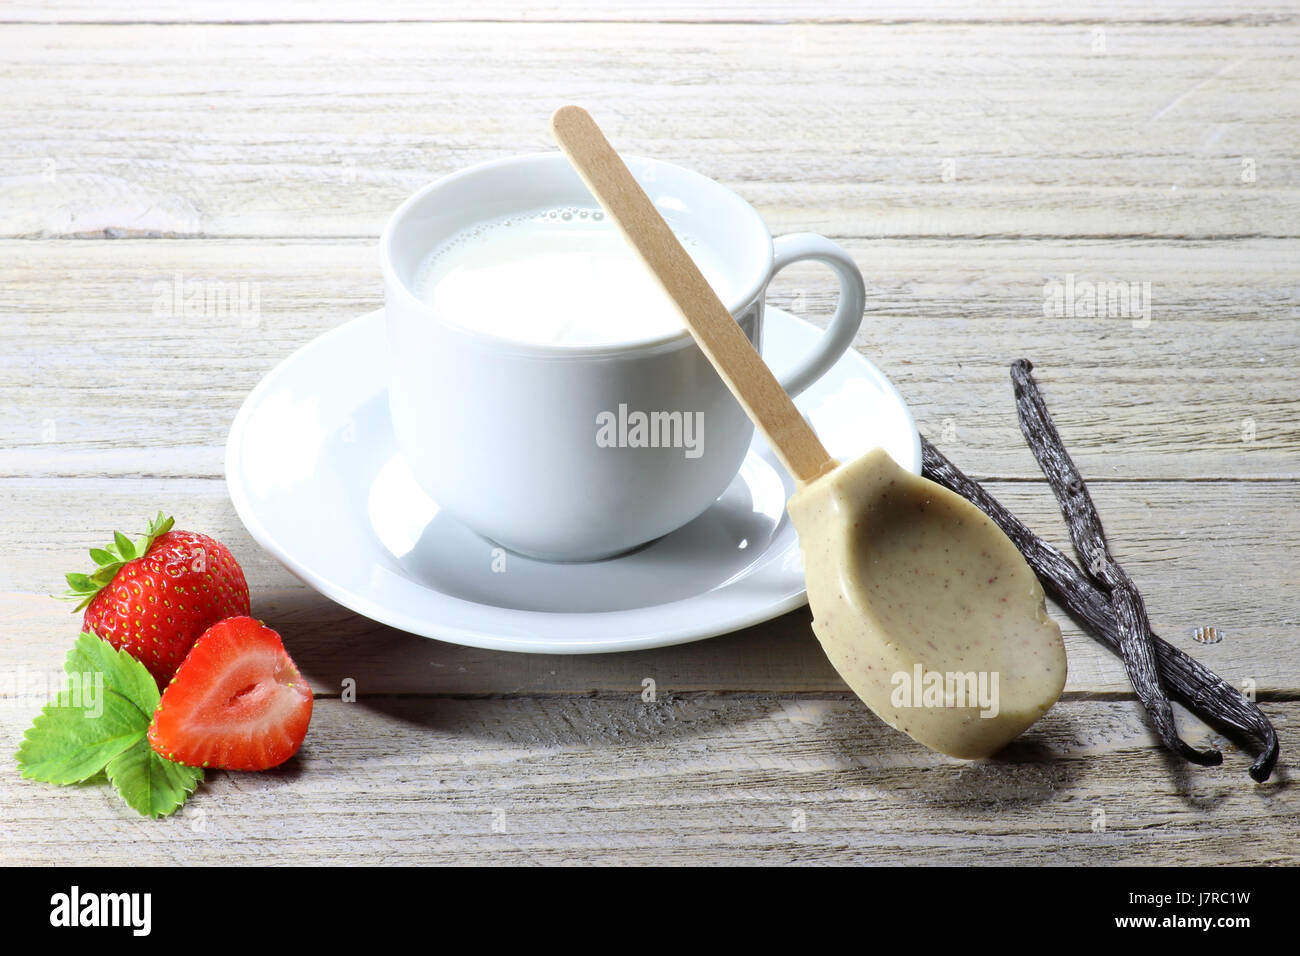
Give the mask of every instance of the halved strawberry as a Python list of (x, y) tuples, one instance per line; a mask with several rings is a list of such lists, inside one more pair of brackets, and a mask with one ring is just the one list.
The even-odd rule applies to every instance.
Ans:
[(220, 619), (250, 613), (249, 590), (242, 570), (227, 547), (210, 537), (196, 532), (173, 530), (173, 519), (160, 513), (151, 523), (145, 536), (135, 543), (118, 531), (111, 546), (89, 549), (98, 568), (91, 574), (67, 574), (69, 590), (66, 596), (79, 601), (76, 610), (86, 609), (82, 629), (106, 640), (116, 648), (125, 650), (147, 667), (161, 686), (169, 680), (199, 635)]
[(312, 715), (313, 694), (286, 652), (279, 634), (251, 617), (233, 617), (213, 625), (199, 637), (164, 692), (148, 732), (151, 748), (163, 757), (186, 765), (234, 770), (262, 770), (279, 765), (299, 751)]

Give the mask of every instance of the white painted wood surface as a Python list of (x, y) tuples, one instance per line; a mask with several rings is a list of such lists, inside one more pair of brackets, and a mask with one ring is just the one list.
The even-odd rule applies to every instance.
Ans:
[[(1300, 466), (1300, 158), (1300, 20), (1293, 5), (1105, 2), (1086, 13), (1062, 3), (698, 4), (684, 1), (603, 5), (255, 3), (146, 4), (8, 3), (0, 13), (0, 575), (0, 722), (12, 747), (40, 703), (24, 679), (57, 671), (77, 621), (47, 596), (112, 527), (133, 527), (160, 506), (229, 543), (248, 571), (257, 613), (279, 629), (320, 697), (311, 738), (294, 768), (266, 775), (213, 774), (180, 819), (141, 821), (100, 787), (57, 789), (19, 780), (11, 760), (0, 764), (1, 860), (30, 863), (90, 851), (95, 862), (262, 861), (307, 862), (952, 862), (955, 852), (992, 862), (1274, 862), (1299, 860), (1300, 802), (1287, 782), (1300, 689)], [(664, 651), (580, 659), (496, 654), (427, 641), (381, 628), (317, 597), (256, 549), (232, 513), (220, 476), (224, 434), (242, 397), (273, 364), (318, 333), (380, 304), (375, 241), (387, 212), (429, 178), (482, 159), (551, 147), (546, 124), (555, 105), (584, 102), (623, 148), (695, 167), (745, 194), (777, 231), (819, 230), (845, 244), (868, 275), (868, 318), (857, 344), (898, 384), (928, 436), (1054, 543), (1068, 545), (1049, 494), (1017, 433), (1006, 364), (1021, 355), (1035, 361), (1066, 440), (1092, 486), (1116, 552), (1144, 591), (1156, 630), (1233, 681), (1253, 680), (1283, 739), (1283, 766), (1274, 782), (1252, 785), (1235, 749), (1218, 770), (1179, 767), (1159, 752), (1115, 660), (1065, 620), (1071, 672), (1065, 700), (1003, 759), (970, 766), (931, 754), (880, 724), (846, 693), (808, 631), (806, 609), (735, 635)], [(1044, 288), (1074, 279), (1151, 283), (1151, 316), (1045, 317)], [(160, 295), (179, 281), (249, 282), (259, 298), (256, 316), (154, 314)], [(824, 317), (834, 293), (830, 275), (809, 266), (780, 277), (772, 301)], [(1228, 635), (1218, 646), (1192, 643), (1191, 629), (1211, 624)], [(358, 703), (338, 699), (346, 677), (358, 681)], [(660, 701), (640, 701), (643, 678), (656, 680)], [(1218, 739), (1192, 724), (1190, 742)]]

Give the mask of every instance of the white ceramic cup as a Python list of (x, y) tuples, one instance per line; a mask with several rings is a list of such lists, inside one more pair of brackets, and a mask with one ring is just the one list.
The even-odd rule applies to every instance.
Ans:
[[(437, 505), (481, 535), (513, 551), (553, 561), (593, 560), (621, 553), (673, 531), (705, 511), (736, 476), (751, 440), (752, 424), (685, 329), (651, 339), (588, 347), (538, 345), (506, 340), (445, 322), (412, 292), (418, 270), (436, 244), (473, 224), (532, 210), (597, 204), (564, 156), (557, 152), (492, 161), (446, 176), (416, 193), (393, 214), (380, 241), (386, 320), (392, 356), (389, 402), (396, 441), (416, 479)], [(849, 255), (833, 242), (809, 232), (773, 238), (757, 213), (743, 198), (700, 174), (659, 161), (624, 156), (632, 172), (671, 225), (712, 249), (728, 271), (728, 287), (744, 291), (726, 305), (756, 346), (760, 344), (765, 291), (775, 272), (798, 260), (818, 260), (834, 270), (841, 286), (838, 307), (821, 342), (782, 382), (795, 395), (825, 373), (851, 344), (861, 321), (865, 302), (863, 277)], [(679, 413), (703, 425), (695, 456), (682, 447), (608, 447), (597, 435), (622, 406), (629, 413)], [(617, 321), (617, 303), (611, 303), (611, 322)]]

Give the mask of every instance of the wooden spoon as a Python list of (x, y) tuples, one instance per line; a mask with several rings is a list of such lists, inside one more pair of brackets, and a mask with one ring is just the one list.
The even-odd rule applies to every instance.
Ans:
[(1003, 747), (1053, 705), (1065, 684), (1066, 660), (1059, 627), (1046, 615), (1043, 589), (1015, 546), (983, 512), (953, 492), (901, 468), (880, 448), (844, 465), (831, 457), (633, 176), (584, 109), (567, 105), (553, 114), (553, 135), (598, 201), (676, 305), (687, 328), (799, 486), (787, 507), (800, 541), (814, 632), (834, 666), (857, 695), (883, 720), (937, 751), (964, 758), (984, 757)]

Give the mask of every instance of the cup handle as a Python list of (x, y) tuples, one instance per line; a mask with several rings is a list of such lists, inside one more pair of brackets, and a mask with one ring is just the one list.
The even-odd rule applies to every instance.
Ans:
[(781, 384), (790, 396), (797, 395), (828, 371), (851, 345), (862, 323), (865, 304), (865, 284), (859, 269), (846, 251), (831, 240), (814, 233), (794, 233), (773, 239), (774, 256), (769, 282), (780, 270), (797, 261), (812, 260), (826, 264), (835, 272), (839, 280), (840, 292), (837, 308), (820, 342), (812, 353), (782, 378)]

